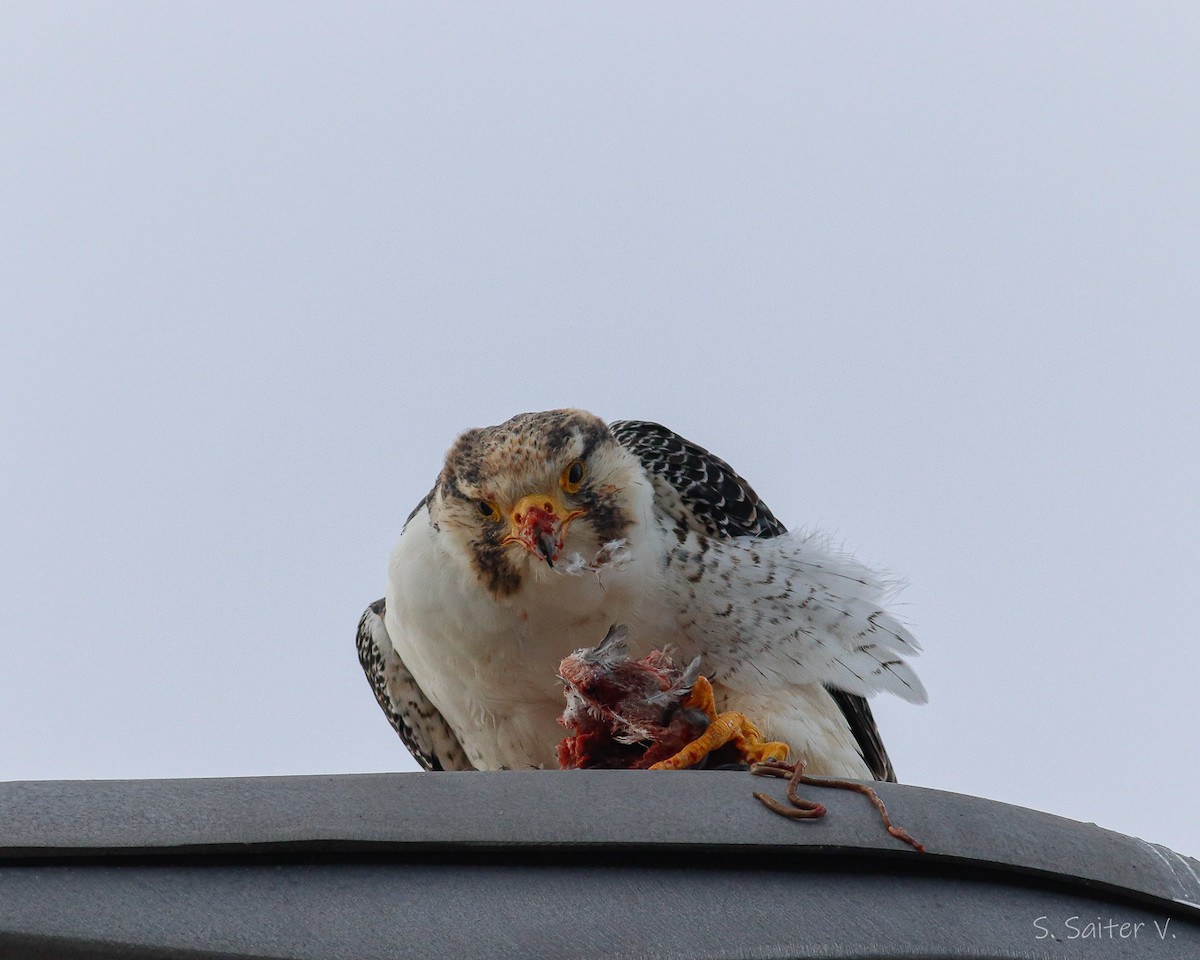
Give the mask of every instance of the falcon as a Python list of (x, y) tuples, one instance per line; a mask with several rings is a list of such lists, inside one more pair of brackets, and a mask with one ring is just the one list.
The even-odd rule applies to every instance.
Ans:
[(578, 409), (520, 414), (497, 426), (467, 430), (453, 442), (434, 486), (410, 514), (389, 560), (386, 596), (367, 607), (356, 634), (359, 659), (380, 706), (406, 746), (426, 770), (555, 768), (564, 698), (557, 666), (571, 652), (598, 644), (613, 624), (623, 624), (633, 657), (669, 645), (685, 662), (698, 656), (719, 709), (751, 716), (767, 738), (790, 744), (814, 774), (895, 781), (895, 774), (866, 698), (880, 690), (923, 704), (925, 689), (904, 658), (920, 651), (909, 631), (883, 606), (889, 588), (878, 575), (813, 534), (789, 532), (728, 463), (656, 422), (627, 420), (610, 423)]

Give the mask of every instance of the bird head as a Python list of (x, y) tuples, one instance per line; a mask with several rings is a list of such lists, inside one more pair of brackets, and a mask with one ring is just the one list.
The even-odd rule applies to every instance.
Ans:
[(522, 574), (534, 567), (553, 569), (567, 554), (596, 552), (608, 543), (628, 537), (631, 529), (647, 512), (652, 494), (638, 459), (617, 442), (602, 419), (579, 409), (520, 414), (497, 426), (469, 430), (461, 434), (450, 449), (430, 503), (431, 521), (465, 552), (494, 592), (509, 593), (518, 590)]

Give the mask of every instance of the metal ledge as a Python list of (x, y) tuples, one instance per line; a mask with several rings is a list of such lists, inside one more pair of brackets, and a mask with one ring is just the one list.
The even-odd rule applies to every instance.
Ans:
[[(553, 771), (549, 772), (410, 774), (156, 781), (26, 782), (0, 784), (0, 956), (280, 956), (814, 956), (1070, 956), (1141, 956), (1155, 946), (1181, 956), (1200, 955), (1200, 864), (1159, 846), (1086, 824), (983, 799), (895, 784), (875, 784), (895, 820), (926, 844), (927, 854), (918, 853), (886, 834), (874, 809), (861, 795), (813, 786), (804, 791), (830, 808), (822, 821), (794, 822), (770, 813), (750, 796), (755, 789), (783, 797), (785, 783), (732, 772)], [(1102, 924), (1087, 937), (1086, 923), (1115, 920), (1106, 933)]]

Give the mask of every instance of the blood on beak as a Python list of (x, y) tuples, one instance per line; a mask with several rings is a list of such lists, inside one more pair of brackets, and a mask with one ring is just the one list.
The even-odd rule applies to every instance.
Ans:
[(567, 525), (584, 511), (577, 510), (568, 512), (556, 497), (544, 495), (530, 495), (521, 499), (509, 515), (510, 530), (503, 543), (517, 542), (542, 557), (552, 569), (562, 549)]

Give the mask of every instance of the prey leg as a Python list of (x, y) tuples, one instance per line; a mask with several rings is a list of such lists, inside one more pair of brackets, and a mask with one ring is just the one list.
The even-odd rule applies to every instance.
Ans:
[(803, 783), (849, 790), (865, 794), (876, 808), (887, 831), (890, 835), (908, 844), (919, 852), (925, 853), (925, 847), (903, 828), (893, 824), (883, 802), (874, 789), (863, 783), (836, 778), (816, 777), (805, 774), (803, 760), (794, 764), (766, 761), (752, 765), (750, 772), (755, 775), (780, 777), (789, 779), (787, 795), (793, 806), (791, 810), (766, 794), (756, 793), (752, 795), (773, 811), (790, 818), (818, 818), (825, 815), (827, 809), (821, 804), (800, 798), (797, 792), (798, 785)]

